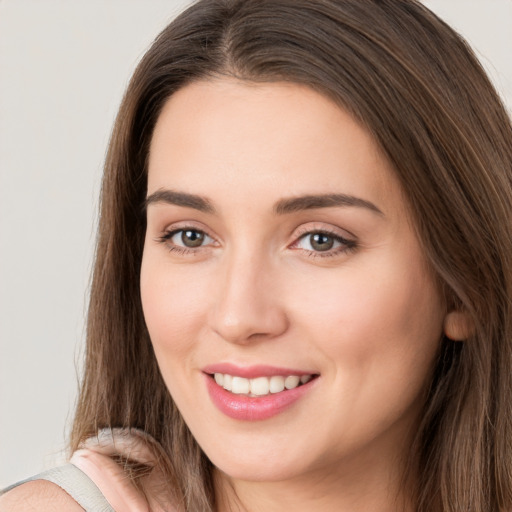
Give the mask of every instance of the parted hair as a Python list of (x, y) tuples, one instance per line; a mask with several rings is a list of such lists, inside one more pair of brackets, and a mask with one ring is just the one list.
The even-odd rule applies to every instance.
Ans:
[(110, 141), (102, 186), (98, 237), (88, 313), (85, 368), (70, 442), (71, 451), (102, 427), (141, 428), (156, 440), (155, 448), (171, 492), (187, 512), (215, 511), (212, 464), (196, 443), (174, 403), (161, 377), (146, 327), (141, 306), (139, 279), (146, 223), (143, 205), (147, 191), (147, 159), (153, 129), (166, 100), (177, 90), (195, 81), (227, 76), (255, 82), (285, 81), (305, 85), (332, 99), (352, 115), (368, 130), (393, 166), (411, 210), (411, 219), (427, 260), (442, 288), (447, 307), (467, 312), (474, 327), (469, 339), (458, 342), (446, 339), (441, 342), (434, 371), (425, 386), (424, 406), (410, 457), (418, 474), (415, 504), (419, 512), (512, 511), (512, 220), (512, 130), (509, 115), (468, 44), (453, 30), (416, 0), (199, 0), (175, 19), (155, 40), (134, 73), (121, 104)]

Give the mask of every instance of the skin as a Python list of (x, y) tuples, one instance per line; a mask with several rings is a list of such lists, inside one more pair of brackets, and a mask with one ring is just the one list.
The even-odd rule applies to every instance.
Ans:
[(0, 512), (34, 512), (38, 511), (51, 512), (60, 512), (64, 510), (67, 512), (83, 512), (84, 509), (80, 506), (64, 491), (56, 485), (50, 482), (41, 480), (26, 483), (12, 490), (0, 498)]
[[(401, 472), (420, 411), (425, 390), (447, 314), (409, 219), (407, 204), (390, 165), (368, 133), (353, 118), (327, 98), (303, 86), (282, 83), (256, 84), (224, 78), (190, 84), (170, 97), (157, 122), (149, 152), (148, 196), (165, 189), (206, 197), (214, 212), (157, 200), (147, 205), (148, 224), (141, 274), (141, 291), (145, 317), (162, 375), (191, 432), (215, 466), (219, 510), (280, 511), (393, 511), (409, 502)], [(320, 375), (308, 392), (290, 408), (268, 420), (251, 422), (225, 417), (211, 402), (205, 384), (204, 365), (223, 362), (244, 366), (259, 364), (296, 368)], [(348, 194), (372, 203), (379, 211), (360, 205), (342, 205), (276, 213), (277, 202), (307, 194)], [(164, 240), (166, 233), (186, 228), (206, 233), (203, 245), (184, 250), (180, 232)], [(309, 233), (325, 231), (349, 242), (335, 241), (332, 251), (314, 251)]]

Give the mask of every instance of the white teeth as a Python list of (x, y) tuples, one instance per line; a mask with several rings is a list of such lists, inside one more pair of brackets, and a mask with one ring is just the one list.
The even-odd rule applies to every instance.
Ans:
[(232, 393), (239, 394), (248, 394), (250, 391), (250, 387), (249, 380), (245, 378), (241, 377), (233, 376), (231, 389)]
[(287, 376), (285, 380), (285, 388), (289, 390), (289, 389), (293, 389), (297, 387), (300, 381), (300, 378), (297, 376)]
[(270, 383), (268, 377), (258, 377), (260, 378), (250, 379), (250, 387), (251, 393), (258, 396), (267, 395), (270, 389)]
[(223, 377), (223, 388), (229, 391), (231, 391), (232, 387), (232, 376), (228, 374), (224, 374)]
[(272, 376), (270, 379), (270, 384), (269, 388), (271, 393), (277, 393), (283, 391), (285, 388), (285, 378), (281, 376)]
[(251, 379), (226, 374), (214, 373), (214, 379), (217, 384), (227, 390), (235, 394), (241, 394), (255, 396), (264, 396), (270, 393), (278, 393), (284, 391), (285, 389), (290, 390), (295, 388), (301, 384), (305, 384), (312, 379), (313, 375), (305, 375), (299, 376), (295, 375), (285, 376), (259, 377)]

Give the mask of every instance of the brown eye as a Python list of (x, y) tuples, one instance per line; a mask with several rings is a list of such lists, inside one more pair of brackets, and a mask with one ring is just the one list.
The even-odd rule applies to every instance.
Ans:
[(201, 248), (213, 244), (214, 240), (204, 232), (197, 229), (186, 228), (182, 229), (179, 229), (168, 232), (158, 240), (172, 249), (181, 250), (185, 251), (188, 249), (192, 250)]
[(300, 249), (312, 256), (316, 255), (329, 256), (337, 256), (354, 249), (357, 247), (357, 243), (353, 240), (346, 239), (339, 235), (325, 231), (311, 231), (304, 234), (293, 244), (292, 248), (296, 249)]
[(195, 248), (203, 245), (205, 239), (205, 235), (203, 232), (195, 230), (181, 230), (181, 241), (184, 247)]
[(316, 251), (327, 251), (333, 248), (335, 242), (334, 237), (324, 233), (314, 233), (309, 235), (309, 243), (312, 249)]

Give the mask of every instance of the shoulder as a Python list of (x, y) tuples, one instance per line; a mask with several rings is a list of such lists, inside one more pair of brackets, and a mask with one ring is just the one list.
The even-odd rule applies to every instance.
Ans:
[(65, 510), (68, 512), (83, 512), (83, 509), (73, 498), (57, 485), (45, 480), (35, 480), (23, 484), (11, 490), (0, 497), (0, 512), (58, 512)]
[(133, 511), (151, 510), (153, 512), (162, 512), (166, 510), (175, 510), (175, 492), (168, 484), (168, 480), (162, 469), (159, 459), (162, 454), (156, 441), (143, 431), (132, 429), (105, 429), (82, 443), (80, 449), (74, 452), (70, 462), (90, 478), (110, 504), (114, 510)]

